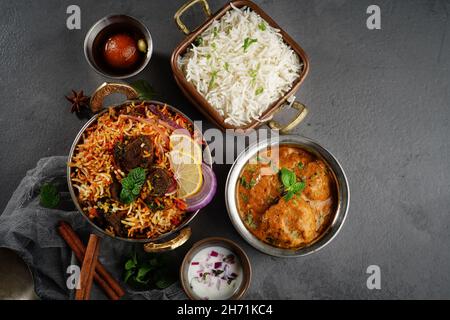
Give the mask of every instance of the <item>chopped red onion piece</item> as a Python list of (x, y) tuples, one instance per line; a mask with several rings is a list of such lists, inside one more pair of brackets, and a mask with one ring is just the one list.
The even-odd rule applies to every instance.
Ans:
[(212, 169), (204, 163), (202, 164), (203, 182), (200, 191), (186, 199), (187, 209), (188, 212), (194, 212), (203, 208), (209, 204), (212, 200), (216, 192), (217, 188), (217, 181), (214, 173)]
[(218, 255), (218, 253), (217, 252), (213, 250), (214, 251), (211, 251), (210, 255), (214, 257), (217, 257)]
[(222, 263), (221, 262), (217, 262), (214, 264), (214, 268), (217, 269), (221, 267), (222, 265)]

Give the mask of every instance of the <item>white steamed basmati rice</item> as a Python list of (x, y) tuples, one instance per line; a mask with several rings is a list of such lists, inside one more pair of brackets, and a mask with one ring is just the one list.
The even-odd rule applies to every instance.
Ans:
[(243, 126), (259, 118), (268, 107), (284, 95), (298, 78), (303, 66), (297, 54), (284, 42), (279, 30), (272, 27), (256, 13), (247, 8), (239, 9), (233, 6), (221, 19), (215, 21), (205, 30), (188, 51), (179, 61), (179, 65), (185, 76), (230, 125)]

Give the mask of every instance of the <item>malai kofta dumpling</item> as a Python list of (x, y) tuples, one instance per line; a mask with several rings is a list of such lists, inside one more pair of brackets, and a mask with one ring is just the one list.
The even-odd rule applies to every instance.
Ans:
[(284, 167), (295, 171), (296, 174), (300, 175), (301, 171), (305, 168), (307, 164), (314, 160), (311, 154), (301, 149), (295, 148), (279, 148), (279, 167)]
[(306, 187), (304, 193), (309, 199), (314, 200), (319, 200), (323, 201), (328, 199), (331, 195), (332, 191), (332, 184), (331, 177), (329, 173), (328, 169), (324, 162), (320, 160), (316, 160), (307, 164), (304, 172), (306, 179)]
[(276, 174), (270, 175), (264, 175), (260, 172), (266, 167), (257, 165), (248, 170), (251, 170), (241, 177), (239, 191), (242, 202), (242, 208), (245, 208), (247, 212), (251, 212), (260, 215), (264, 213), (273, 204), (275, 200), (279, 198), (281, 185)]
[(315, 238), (316, 222), (314, 211), (300, 196), (287, 201), (283, 198), (264, 213), (261, 225), (261, 236), (265, 238), (265, 241), (277, 246), (290, 248), (299, 246), (303, 244), (311, 242)]

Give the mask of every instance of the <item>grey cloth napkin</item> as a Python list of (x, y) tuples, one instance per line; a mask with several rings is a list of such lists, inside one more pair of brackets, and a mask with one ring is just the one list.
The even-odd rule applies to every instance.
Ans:
[[(68, 221), (85, 243), (92, 229), (87, 221), (76, 211), (67, 188), (66, 177), (66, 169), (67, 157), (61, 156), (40, 159), (35, 168), (29, 171), (18, 186), (0, 218), (0, 246), (16, 251), (29, 267), (34, 279), (36, 294), (42, 299), (69, 299), (73, 297), (75, 291), (67, 289), (66, 280), (69, 275), (66, 271), (68, 266), (77, 262), (70, 249), (56, 231), (58, 221), (63, 220)], [(99, 259), (116, 279), (121, 279), (124, 261), (131, 254), (134, 245), (105, 237), (101, 242)], [(164, 290), (132, 291), (122, 283), (127, 292), (126, 299), (187, 299), (178, 282)], [(61, 202), (57, 209), (51, 209), (43, 208), (39, 203), (39, 192), (41, 185), (47, 182), (51, 182), (57, 186), (61, 194)], [(105, 299), (106, 297), (95, 284), (90, 299)]]

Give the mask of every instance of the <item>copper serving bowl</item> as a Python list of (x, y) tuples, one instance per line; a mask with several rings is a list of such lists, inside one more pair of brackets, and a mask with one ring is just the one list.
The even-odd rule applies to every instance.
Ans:
[[(171, 65), (175, 80), (186, 97), (211, 121), (217, 126), (223, 130), (230, 129), (246, 131), (250, 129), (254, 129), (259, 127), (266, 123), (273, 129), (286, 133), (290, 131), (304, 119), (307, 113), (307, 109), (304, 105), (297, 101), (289, 102), (304, 80), (309, 70), (309, 61), (304, 51), (276, 22), (259, 7), (251, 1), (245, 0), (239, 0), (233, 1), (227, 4), (215, 14), (211, 14), (210, 8), (207, 0), (191, 0), (180, 8), (176, 13), (174, 18), (178, 27), (187, 37), (177, 46), (172, 55), (171, 60)], [(291, 89), (282, 97), (271, 105), (262, 115), (259, 120), (254, 120), (247, 125), (238, 127), (225, 123), (224, 118), (197, 90), (194, 85), (187, 81), (178, 63), (181, 58), (199, 35), (205, 31), (215, 20), (219, 19), (228, 11), (232, 9), (231, 5), (238, 8), (247, 7), (261, 16), (268, 24), (277, 29), (279, 29), (285, 43), (289, 45), (299, 57), (303, 64), (303, 68), (299, 77), (293, 84)], [(190, 31), (181, 20), (182, 15), (195, 4), (202, 4), (204, 12), (209, 17), (205, 22), (194, 31)], [(297, 115), (288, 124), (282, 125), (272, 120), (272, 117), (285, 106), (289, 106), (297, 110)]]
[[(188, 225), (196, 216), (200, 210), (190, 213), (180, 225), (169, 232), (154, 238), (142, 239), (125, 238), (111, 235), (91, 221), (82, 209), (80, 205), (72, 183), (71, 176), (72, 169), (69, 165), (72, 160), (76, 147), (83, 137), (84, 132), (97, 121), (98, 117), (107, 111), (103, 106), (103, 100), (108, 96), (115, 93), (122, 93), (129, 99), (120, 105), (113, 106), (110, 108), (119, 108), (132, 101), (138, 101), (138, 93), (131, 86), (120, 83), (104, 83), (93, 94), (90, 102), (92, 111), (97, 113), (85, 124), (76, 137), (73, 143), (69, 153), (67, 169), (67, 178), (68, 188), (74, 203), (79, 212), (86, 218), (97, 234), (102, 236), (133, 243), (143, 243), (145, 251), (150, 252), (157, 252), (171, 250), (183, 245), (191, 236), (191, 229)], [(208, 165), (212, 167), (212, 160), (210, 151), (208, 146), (206, 146), (203, 153), (203, 161)], [(156, 101), (146, 101), (155, 105), (166, 105), (173, 111), (180, 114), (192, 123), (194, 122), (183, 113), (177, 109), (169, 105)]]

